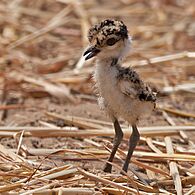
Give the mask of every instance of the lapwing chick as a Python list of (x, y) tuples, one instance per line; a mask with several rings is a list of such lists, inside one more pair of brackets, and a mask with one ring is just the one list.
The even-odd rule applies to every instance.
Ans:
[(114, 126), (115, 134), (112, 151), (104, 169), (105, 172), (111, 172), (112, 166), (110, 162), (112, 162), (116, 152), (123, 138), (123, 132), (118, 121), (120, 117), (129, 123), (132, 127), (132, 133), (129, 140), (128, 152), (122, 169), (127, 172), (130, 160), (137, 144), (140, 138), (139, 132), (137, 128), (137, 124), (140, 117), (151, 112), (155, 108), (156, 94), (141, 80), (139, 76), (131, 67), (127, 68), (122, 67), (122, 61), (129, 51), (131, 44), (131, 38), (128, 33), (127, 27), (122, 21), (107, 19), (90, 28), (88, 34), (89, 46), (84, 55), (86, 60), (90, 59), (96, 55), (96, 64), (94, 76), (98, 93), (99, 95), (98, 101), (101, 109), (105, 110), (108, 114), (112, 121)]

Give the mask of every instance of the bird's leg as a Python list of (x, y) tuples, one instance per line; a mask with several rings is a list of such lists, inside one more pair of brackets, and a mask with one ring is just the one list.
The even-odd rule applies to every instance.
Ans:
[[(114, 158), (116, 152), (121, 142), (123, 137), (123, 133), (119, 123), (117, 119), (115, 119), (114, 123), (115, 135), (114, 139), (113, 146), (110, 156), (108, 160), (108, 162), (112, 162)], [(104, 172), (108, 172), (111, 173), (112, 165), (108, 163), (106, 163), (104, 170)]]
[(128, 154), (127, 154), (125, 162), (123, 166), (123, 171), (127, 172), (130, 160), (132, 156), (134, 150), (140, 138), (140, 135), (138, 130), (136, 126), (137, 125), (132, 125), (132, 132), (131, 136), (129, 140), (129, 145)]

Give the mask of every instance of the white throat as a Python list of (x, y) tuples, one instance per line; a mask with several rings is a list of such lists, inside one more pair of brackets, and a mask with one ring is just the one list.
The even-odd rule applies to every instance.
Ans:
[(128, 40), (127, 38), (124, 43), (124, 47), (122, 51), (120, 52), (118, 57), (119, 61), (123, 60), (127, 55), (130, 50), (131, 46), (131, 44), (132, 40), (130, 36), (128, 36)]

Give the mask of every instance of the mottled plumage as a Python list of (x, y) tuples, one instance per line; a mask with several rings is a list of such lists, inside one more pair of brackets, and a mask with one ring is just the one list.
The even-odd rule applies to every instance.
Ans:
[(111, 172), (112, 165), (108, 162), (112, 162), (115, 154), (123, 136), (123, 133), (117, 119), (120, 117), (129, 122), (133, 129), (131, 137), (130, 137), (128, 153), (123, 167), (123, 171), (127, 171), (130, 159), (137, 143), (139, 139), (139, 133), (136, 126), (138, 120), (143, 115), (151, 113), (155, 106), (156, 96), (148, 86), (142, 81), (137, 73), (131, 68), (125, 68), (121, 66), (121, 61), (127, 54), (130, 48), (131, 43), (131, 39), (128, 33), (127, 28), (122, 21), (112, 20), (104, 20), (90, 29), (89, 32), (88, 37), (90, 45), (84, 54), (86, 60), (91, 58), (97, 56), (95, 73), (94, 77), (99, 95), (99, 101), (100, 107), (108, 113), (113, 122), (115, 130), (115, 137), (112, 151), (105, 168), (104, 171)]
[(117, 41), (121, 39), (120, 38), (126, 37), (128, 36), (128, 32), (126, 27), (122, 21), (109, 20), (105, 20), (100, 23), (94, 26), (89, 30), (88, 35), (89, 42), (93, 44), (94, 46), (98, 47), (102, 47), (105, 43), (105, 42), (110, 36), (115, 38)]
[[(135, 98), (139, 98), (140, 101), (149, 101), (154, 102), (154, 107), (155, 105), (156, 97), (156, 93), (152, 92), (152, 91), (149, 86), (142, 81), (137, 73), (132, 68), (128, 67), (130, 68), (119, 67), (121, 66), (118, 67), (119, 72), (117, 78), (117, 80), (118, 78), (120, 83), (120, 81), (125, 82), (131, 82), (133, 85), (133, 87), (136, 92), (134, 99)], [(123, 94), (129, 95), (128, 90)]]

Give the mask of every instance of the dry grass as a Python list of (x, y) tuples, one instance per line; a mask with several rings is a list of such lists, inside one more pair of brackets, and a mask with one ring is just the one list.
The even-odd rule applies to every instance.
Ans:
[[(195, 115), (195, 59), (195, 30), (194, 26), (195, 10), (193, 0), (147, 1), (129, 0), (111, 1), (41, 0), (36, 1), (24, 0), (14, 0), (10, 1), (2, 0), (0, 4), (0, 98), (0, 136), (2, 143), (0, 147), (0, 193), (5, 195), (20, 194), (24, 195), (31, 194), (68, 194), (72, 195), (103, 194), (184, 194), (188, 195), (195, 193), (195, 151), (194, 147)], [(158, 91), (158, 103), (157, 110), (153, 116), (153, 124), (150, 118), (145, 119), (144, 127), (140, 127), (141, 140), (134, 153), (128, 174), (120, 175), (121, 164), (126, 155), (127, 143), (131, 132), (126, 123), (122, 122), (125, 138), (113, 164), (114, 169), (112, 174), (103, 173), (102, 167), (106, 160), (112, 147), (111, 138), (114, 134), (111, 123), (106, 121), (105, 117), (100, 114), (96, 115), (97, 110), (91, 111), (92, 115), (77, 113), (73, 112), (74, 107), (80, 107), (88, 104), (95, 105), (96, 98), (90, 85), (93, 68), (93, 60), (85, 63), (81, 56), (87, 45), (87, 31), (90, 26), (100, 20), (107, 18), (119, 18), (126, 23), (133, 38), (133, 48), (131, 54), (125, 61), (124, 66), (132, 65), (152, 87)], [(53, 141), (46, 147), (45, 139)], [(90, 106), (85, 106), (85, 112), (90, 112)], [(74, 105), (65, 113), (63, 108), (67, 109), (69, 105)]]

